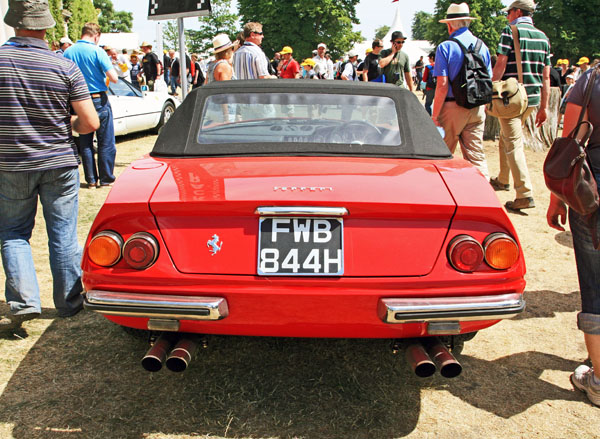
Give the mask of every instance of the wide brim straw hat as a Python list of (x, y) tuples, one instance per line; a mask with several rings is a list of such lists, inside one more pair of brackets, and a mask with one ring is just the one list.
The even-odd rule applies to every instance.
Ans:
[(41, 30), (45, 30), (54, 27), (56, 23), (49, 9), (48, 0), (9, 0), (8, 4), (9, 8), (4, 18), (4, 23), (16, 29)]
[(213, 39), (213, 50), (215, 54), (221, 52), (230, 48), (234, 46), (230, 39), (228, 35), (224, 34), (217, 34)]
[(460, 4), (452, 3), (449, 7), (446, 14), (446, 18), (438, 21), (441, 23), (446, 23), (458, 20), (474, 20), (478, 18), (474, 17), (471, 17), (469, 7), (466, 2), (465, 4), (464, 2)]

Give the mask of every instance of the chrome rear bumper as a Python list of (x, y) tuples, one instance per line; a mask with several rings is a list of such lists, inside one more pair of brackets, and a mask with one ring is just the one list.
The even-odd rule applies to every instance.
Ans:
[(525, 307), (525, 302), (521, 293), (486, 296), (452, 297), (420, 298), (383, 298), (378, 301), (378, 315), (384, 323), (405, 323), (451, 321), (496, 320), (510, 318), (522, 312)]
[(181, 296), (145, 294), (95, 290), (85, 292), (84, 299), (84, 305), (85, 309), (103, 314), (130, 317), (145, 317), (154, 319), (159, 318), (183, 320), (220, 320), (228, 316), (228, 306), (225, 298), (215, 297)]

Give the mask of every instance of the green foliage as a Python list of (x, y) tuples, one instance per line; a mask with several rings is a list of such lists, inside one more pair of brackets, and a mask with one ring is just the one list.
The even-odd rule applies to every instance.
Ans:
[(169, 20), (162, 26), (163, 47), (166, 51), (172, 49), (177, 50), (178, 46), (178, 31), (177, 20)]
[[(504, 7), (501, 0), (469, 0), (470, 15), (479, 19), (471, 21), (470, 30), (488, 46), (491, 54), (495, 54), (502, 29), (506, 26), (507, 22), (506, 18), (500, 11)], [(437, 0), (435, 11), (428, 24), (425, 33), (426, 39), (436, 46), (440, 43), (444, 41), (449, 37), (446, 24), (438, 22), (439, 20), (445, 18), (447, 9), (453, 0)]]
[(431, 14), (421, 11), (414, 14), (411, 30), (412, 38), (414, 40), (427, 40), (427, 29), (432, 23), (433, 18)]
[(385, 26), (380, 26), (380, 27), (376, 29), (374, 39), (380, 39), (380, 40), (384, 38), (390, 30), (390, 26), (384, 25)]
[(112, 0), (93, 0), (93, 6), (101, 13), (98, 17), (98, 24), (100, 25), (102, 33), (127, 32), (131, 32), (133, 24), (133, 15), (131, 12), (119, 11), (114, 11)]
[(46, 30), (46, 39), (49, 43), (60, 40), (64, 36), (64, 22), (62, 12), (63, 9), (62, 4), (62, 0), (49, 0), (49, 8), (52, 15), (56, 23), (55, 27)]
[(600, 36), (596, 30), (600, 25), (600, 15), (598, 11), (599, 3), (595, 1), (571, 0), (566, 1), (560, 0), (547, 0), (539, 2), (533, 17), (535, 25), (547, 35), (551, 43), (554, 64), (558, 59), (568, 59), (572, 65), (583, 55), (591, 59), (600, 56)]
[(266, 54), (270, 57), (284, 46), (288, 45), (293, 48), (295, 58), (300, 59), (312, 56), (312, 52), (321, 41), (327, 45), (333, 57), (336, 58), (346, 52), (356, 43), (364, 40), (360, 32), (355, 32), (351, 29), (353, 24), (360, 24), (356, 14), (356, 6), (360, 0), (305, 0), (301, 2), (292, 2), (285, 0), (238, 0), (239, 14), (241, 18), (242, 24), (253, 21), (262, 22), (265, 35), (262, 46)]
[(238, 32), (237, 20), (239, 16), (231, 12), (231, 0), (211, 0), (212, 13), (208, 16), (197, 17), (200, 24), (199, 30), (190, 30), (186, 31), (186, 45), (191, 53), (200, 53), (207, 52), (212, 46), (212, 40), (215, 35), (222, 33), (228, 34), (233, 41)]
[(85, 23), (90, 22), (97, 22), (99, 13), (95, 8), (91, 0), (63, 0), (63, 8), (73, 13), (69, 20), (68, 33), (69, 38), (73, 41), (79, 40), (81, 36), (81, 31)]

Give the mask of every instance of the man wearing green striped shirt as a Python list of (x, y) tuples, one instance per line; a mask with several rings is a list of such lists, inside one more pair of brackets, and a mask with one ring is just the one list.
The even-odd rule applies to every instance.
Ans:
[(493, 70), (493, 81), (513, 77), (518, 78), (513, 37), (510, 25), (516, 25), (518, 31), (522, 62), (523, 80), (528, 96), (528, 108), (522, 115), (509, 119), (501, 118), (499, 147), (500, 159), (500, 170), (497, 178), (492, 178), (490, 182), (496, 190), (509, 190), (509, 178), (512, 173), (516, 195), (515, 201), (508, 201), (505, 206), (509, 209), (516, 210), (535, 207), (532, 190), (532, 185), (528, 170), (523, 147), (523, 133), (522, 126), (537, 106), (536, 127), (542, 126), (547, 117), (546, 111), (548, 104), (550, 85), (550, 72), (551, 66), (549, 41), (545, 34), (534, 26), (531, 16), (536, 7), (532, 0), (515, 0), (511, 5), (503, 10), (508, 13), (509, 23), (502, 32), (497, 52), (497, 62)]

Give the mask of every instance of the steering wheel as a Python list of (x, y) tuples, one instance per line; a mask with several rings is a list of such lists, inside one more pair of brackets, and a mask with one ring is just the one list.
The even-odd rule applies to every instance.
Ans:
[(375, 126), (368, 122), (362, 121), (352, 121), (340, 125), (334, 128), (331, 132), (328, 140), (332, 143), (344, 143), (353, 144), (376, 143), (378, 138), (382, 135), (381, 131)]

